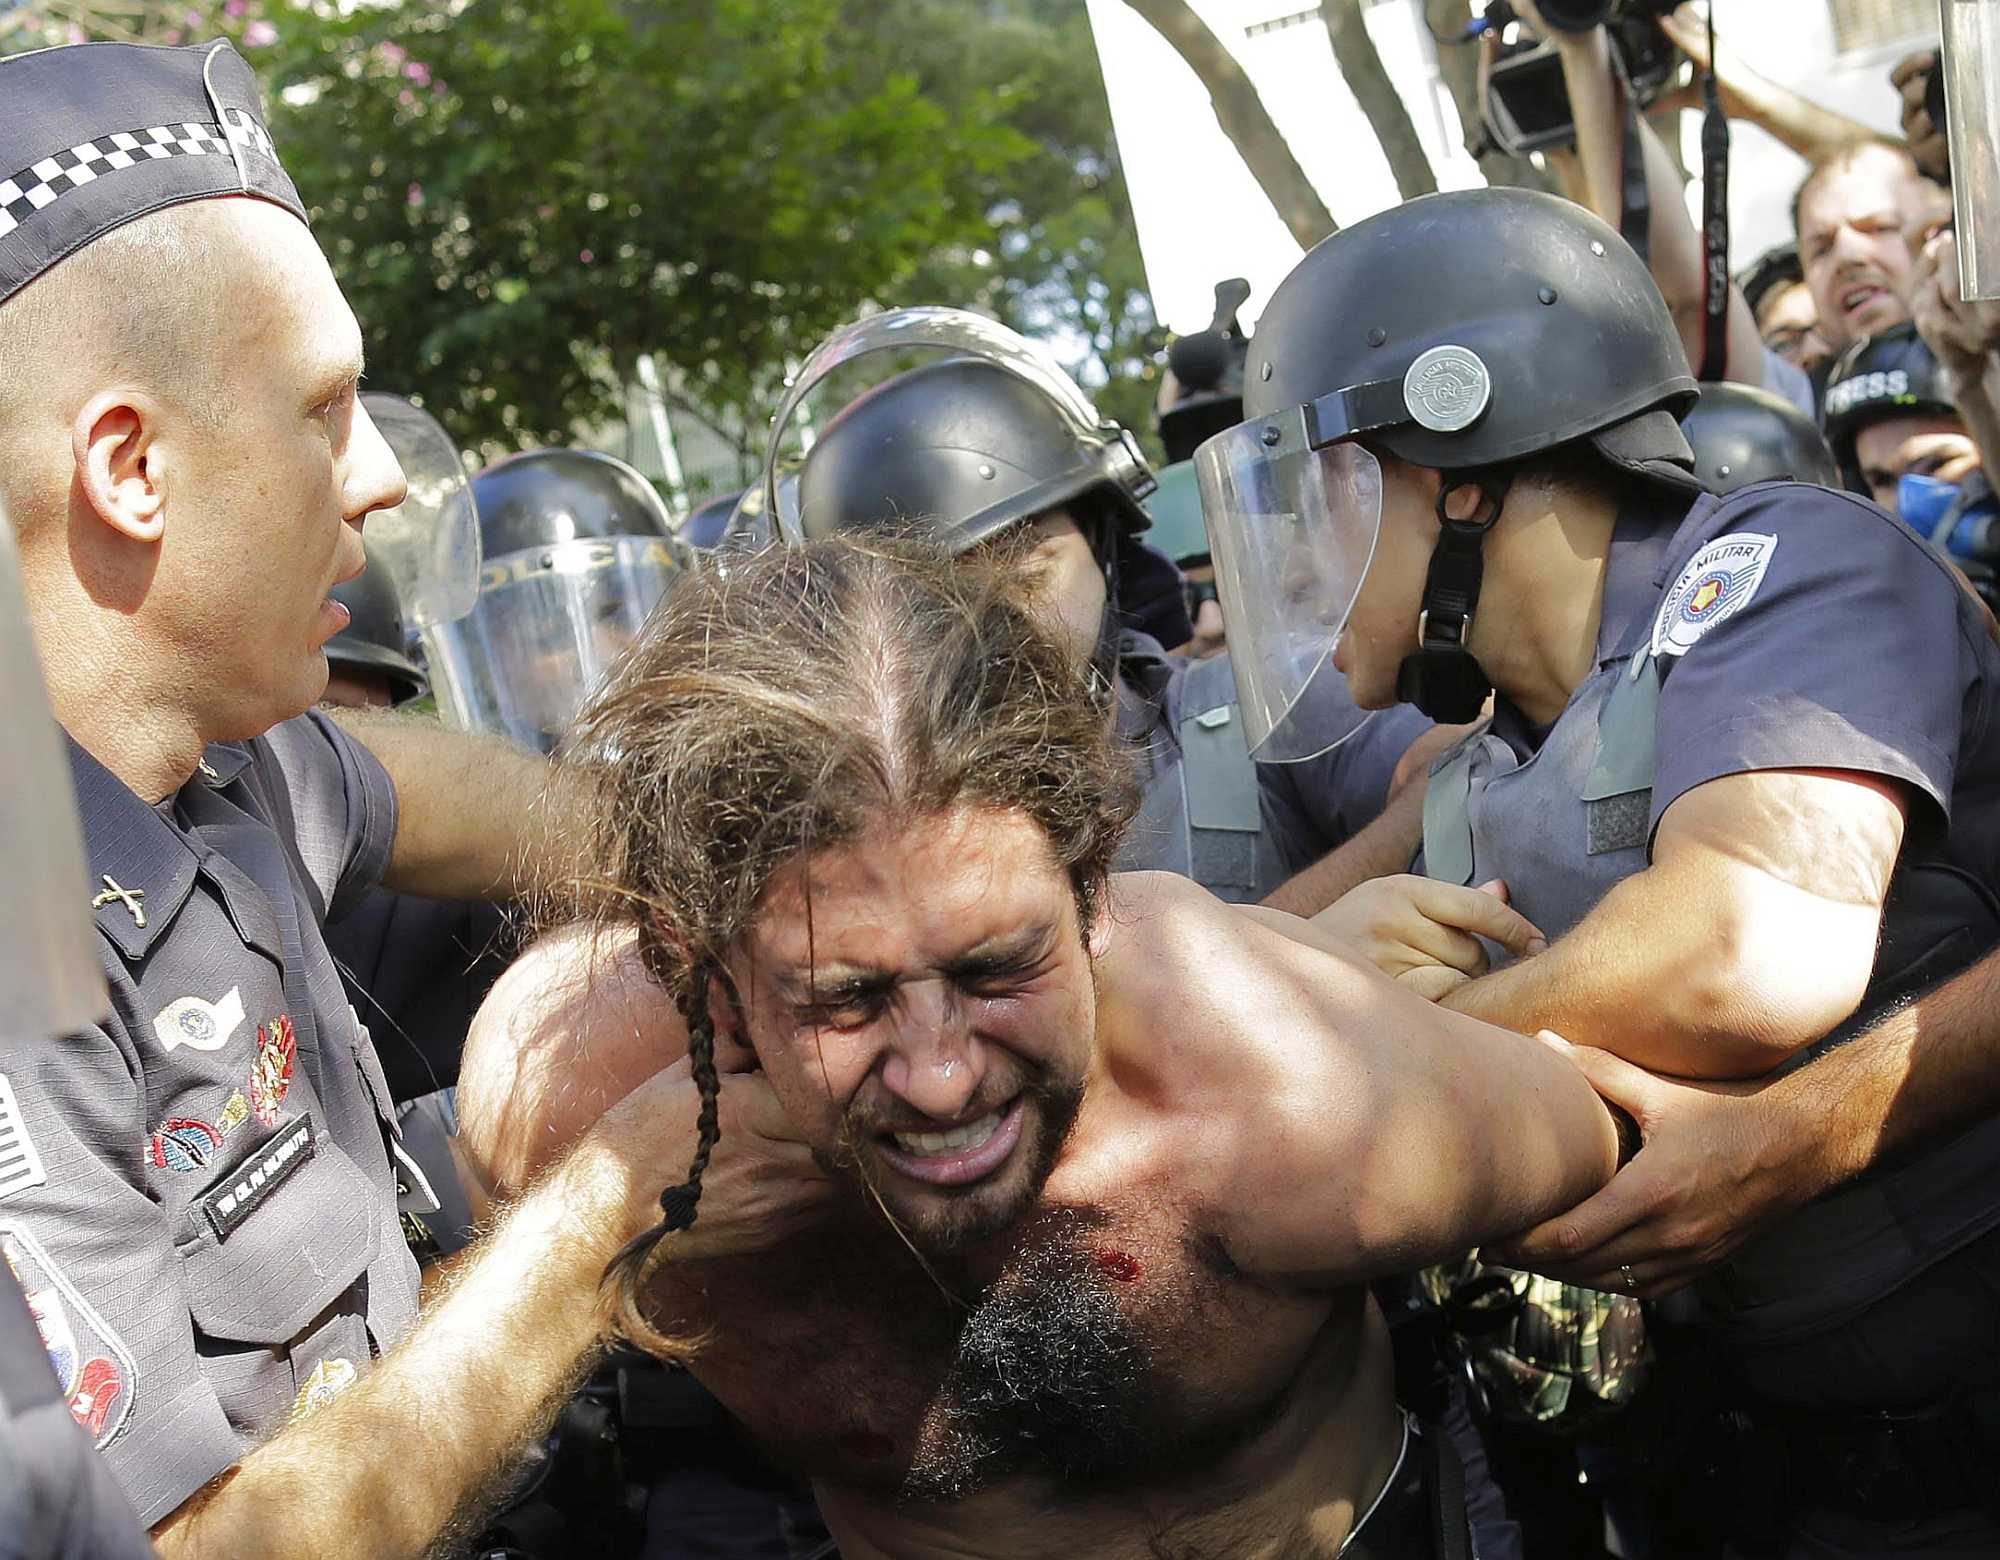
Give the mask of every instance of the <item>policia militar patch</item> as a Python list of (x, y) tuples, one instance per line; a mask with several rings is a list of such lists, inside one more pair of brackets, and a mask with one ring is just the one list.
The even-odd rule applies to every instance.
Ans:
[(226, 1241), (250, 1215), (316, 1155), (316, 1137), (313, 1119), (310, 1114), (284, 1122), (247, 1156), (232, 1173), (191, 1201), (190, 1212), (213, 1231), (218, 1241)]

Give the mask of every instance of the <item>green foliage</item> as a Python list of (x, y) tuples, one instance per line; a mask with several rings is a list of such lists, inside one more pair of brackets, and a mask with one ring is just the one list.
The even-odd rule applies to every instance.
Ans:
[[(718, 426), (761, 429), (781, 375), (830, 330), (872, 307), (931, 301), (981, 309), (1049, 342), (1111, 414), (1149, 435), (1161, 334), (1151, 313), (1085, 9), (1073, 0), (402, 0), (393, 4), (300, 0), (196, 0), (159, 9), (142, 28), (149, 42), (232, 34), (263, 77), (275, 135), (366, 335), (372, 383), (417, 395), (468, 446), (558, 441), (620, 415), (634, 357), (649, 350), (679, 370), (683, 400)], [(65, 3), (61, 28), (19, 26), (0, 49), (61, 41), (92, 8)]]

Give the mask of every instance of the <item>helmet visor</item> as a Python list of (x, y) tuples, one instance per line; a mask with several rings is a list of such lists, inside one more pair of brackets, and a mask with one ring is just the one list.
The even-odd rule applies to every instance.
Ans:
[(488, 566), (477, 604), (468, 616), (425, 634), (432, 679), (448, 724), (503, 735), (523, 746), (552, 752), (587, 699), (601, 687), (614, 663), (637, 638), (647, 617), (681, 568), (670, 544), (663, 539), (634, 537), (574, 541), (507, 555)]
[(408, 491), (403, 504), (370, 516), (366, 533), (371, 555), (392, 575), (406, 622), (416, 630), (446, 623), (471, 611), (478, 594), (481, 562), (480, 536), (472, 495), (459, 450), (437, 420), (400, 396), (370, 391), (360, 398), (365, 410), (402, 465)]
[(1251, 754), (1263, 762), (1296, 762), (1323, 754), (1358, 730), (1343, 690), (1316, 686), (1340, 681), (1333, 656), (1373, 557), (1382, 518), (1381, 470), (1375, 456), (1356, 442), (1338, 442), (1314, 448), (1308, 432), (1308, 407), (1242, 424), (1203, 443), (1194, 459)]

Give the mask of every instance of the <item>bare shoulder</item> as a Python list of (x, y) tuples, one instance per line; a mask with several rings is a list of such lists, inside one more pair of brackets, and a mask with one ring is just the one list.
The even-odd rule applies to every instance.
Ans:
[(1383, 977), (1309, 922), (1282, 912), (1225, 903), (1190, 881), (1168, 873), (1133, 873), (1114, 878), (1111, 930), (1098, 965), (1106, 1040), (1116, 1047), (1135, 1048), (1184, 1075), (1241, 1079), (1266, 1059), (1276, 1066), (1296, 1067), (1304, 1032), (1326, 1028), (1330, 1013), (1367, 1008), (1382, 996)]
[(516, 1192), (563, 1154), (607, 1109), (648, 1078), (686, 1055), (686, 1035), (682, 1019), (642, 969), (630, 934), (569, 927), (546, 936), (528, 948), (491, 989), (469, 1031), (458, 1087), (461, 1145), (472, 1166), (498, 1196)]

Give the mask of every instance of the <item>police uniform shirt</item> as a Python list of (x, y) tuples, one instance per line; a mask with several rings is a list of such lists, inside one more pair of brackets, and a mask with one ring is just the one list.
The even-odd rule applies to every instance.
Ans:
[(315, 711), (245, 743), (209, 745), (199, 771), (167, 802), (150, 807), (72, 741), (70, 754), (90, 873), (113, 1015), (100, 1027), (53, 1042), (7, 1045), (0, 1059), (0, 1249), (31, 1299), (66, 1401), (150, 1528), (239, 1458), (250, 1444), (344, 1388), (415, 1320), (417, 1271), (401, 1237), (389, 1144), (392, 1101), (369, 1037), (349, 1007), (319, 927), (378, 879), (387, 864), (397, 818), (391, 781), (370, 753)]
[[(1649, 794), (1635, 795), (1628, 838), (1596, 840), (1512, 819), (1513, 836), (1495, 843), (1517, 858), (1516, 906), (1553, 936), (1573, 927), (1599, 895), (1576, 893), (1574, 874), (1587, 871), (1610, 880), (1645, 867), (1661, 816), (1685, 793), (1723, 776), (1769, 769), (1847, 770), (1896, 781), (1910, 799), (1905, 841), (1884, 923), (1871, 1006), (1892, 982), (1906, 990), (1981, 952), (1980, 931), (1995, 924), (2000, 867), (2000, 660), (1985, 611), (1948, 563), (1922, 539), (1865, 499), (1815, 486), (1775, 481), (1700, 500), (1676, 524), (1671, 501), (1632, 508), (1620, 519), (1605, 583), (1598, 676), (1650, 656), (1660, 674)], [(1490, 731), (1521, 759), (1524, 784), (1545, 744), (1568, 745), (1568, 711), (1552, 733), (1531, 730), (1515, 706), (1501, 698)], [(1535, 878), (1555, 886), (1561, 902), (1543, 903)], [(1952, 907), (1943, 917), (1922, 907), (1941, 899)], [(1588, 737), (1602, 736), (1594, 712)]]
[(155, 1553), (130, 1506), (74, 1419), (45, 1354), (33, 1312), (8, 1273), (0, 1268), (0, 1560), (151, 1560)]
[[(1396, 768), (1415, 741), (1435, 724), (1412, 705), (1400, 705), (1371, 714), (1354, 707), (1352, 734), (1328, 751), (1309, 760), (1259, 765), (1264, 823), (1285, 876), (1290, 878), (1337, 849), (1385, 810)], [(1330, 666), (1317, 675), (1301, 697), (1351, 703), (1344, 679), (1328, 676)], [(1322, 717), (1314, 729), (1333, 730)]]

